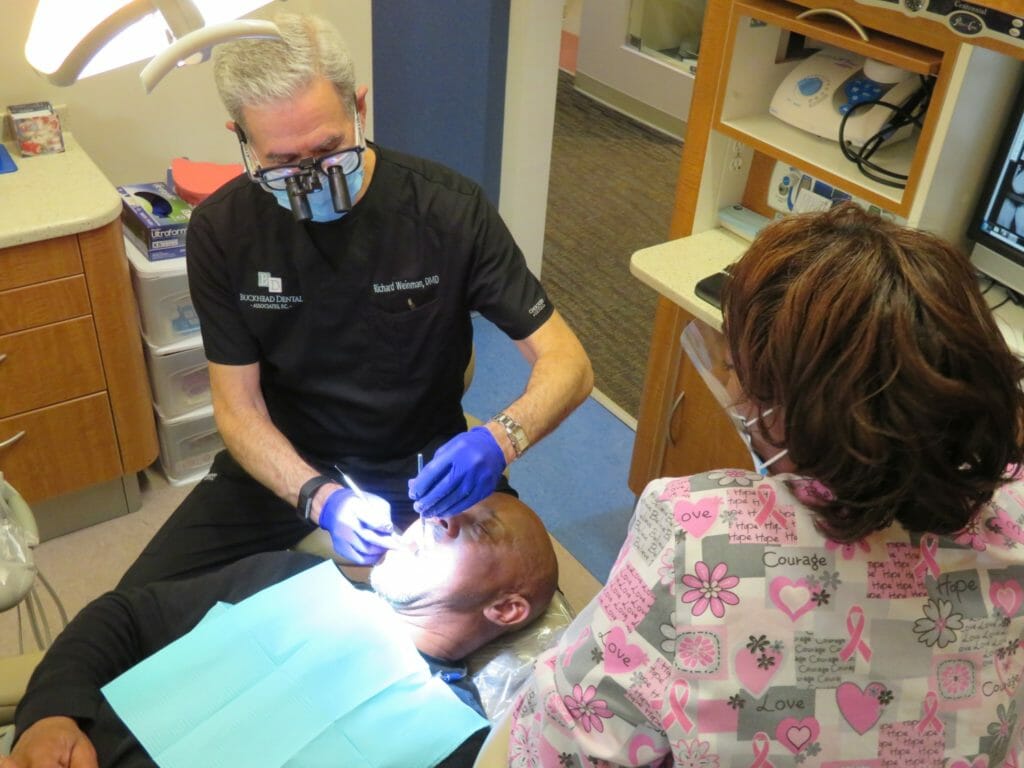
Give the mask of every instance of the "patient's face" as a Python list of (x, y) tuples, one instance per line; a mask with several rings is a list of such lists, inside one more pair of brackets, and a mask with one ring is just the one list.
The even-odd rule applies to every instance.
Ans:
[(389, 552), (371, 573), (371, 583), (377, 593), (397, 608), (414, 610), (452, 607), (469, 609), (488, 599), (507, 577), (507, 569), (502, 561), (502, 549), (510, 539), (510, 521), (503, 519), (501, 494), (496, 494), (462, 513), (446, 521), (428, 519), (424, 527), (415, 522), (402, 536), (402, 546)]

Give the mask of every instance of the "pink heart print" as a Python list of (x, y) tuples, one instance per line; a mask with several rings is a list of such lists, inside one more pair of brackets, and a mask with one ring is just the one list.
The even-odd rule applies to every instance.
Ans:
[(805, 578), (801, 578), (795, 581), (783, 576), (778, 576), (771, 581), (769, 593), (773, 604), (794, 621), (814, 607), (814, 603), (811, 597), (811, 590)]
[(836, 691), (836, 700), (841, 713), (848, 723), (858, 734), (862, 735), (872, 728), (881, 716), (881, 704), (878, 698), (871, 693), (871, 687), (877, 683), (871, 683), (863, 689), (851, 682), (846, 682), (839, 685)]
[(604, 646), (603, 658), (605, 671), (612, 674), (631, 671), (648, 662), (648, 658), (644, 651), (637, 645), (627, 643), (624, 630), (617, 626), (603, 635), (601, 639)]
[[(743, 686), (755, 696), (759, 696), (766, 688), (768, 684), (781, 665), (783, 656), (782, 652), (767, 648), (756, 654), (751, 653), (746, 647), (741, 647), (735, 658), (735, 669), (737, 677)], [(768, 664), (763, 667), (758, 664), (758, 660), (763, 655), (774, 660), (774, 664)]]
[(1008, 617), (1013, 617), (1024, 601), (1024, 589), (1018, 581), (1012, 579), (1001, 582), (991, 581), (989, 597), (992, 603)]
[(700, 499), (696, 504), (683, 500), (676, 503), (674, 509), (674, 516), (677, 523), (690, 535), (699, 539), (714, 523), (717, 518), (721, 501), (720, 498)]
[(820, 726), (815, 717), (808, 717), (798, 720), (792, 716), (782, 720), (776, 728), (776, 739), (795, 755), (816, 741), (820, 732)]

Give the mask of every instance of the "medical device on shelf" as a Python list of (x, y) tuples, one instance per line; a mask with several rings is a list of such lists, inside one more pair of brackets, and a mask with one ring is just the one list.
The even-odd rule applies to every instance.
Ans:
[(824, 138), (839, 141), (841, 130), (844, 143), (861, 148), (887, 127), (892, 131), (884, 139), (890, 144), (910, 137), (914, 123), (898, 119), (900, 113), (922, 87), (919, 79), (905, 70), (835, 48), (826, 47), (813, 54), (796, 66), (777, 88), (769, 107), (770, 114), (787, 123)]

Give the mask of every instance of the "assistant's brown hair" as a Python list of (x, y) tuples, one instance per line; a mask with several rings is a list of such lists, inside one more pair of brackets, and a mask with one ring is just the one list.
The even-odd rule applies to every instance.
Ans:
[(895, 225), (848, 203), (826, 212), (788, 216), (765, 227), (736, 266), (723, 298), (726, 333), (738, 379), (749, 399), (763, 407), (784, 406), (784, 444), (799, 472), (823, 482), (835, 497), (821, 503), (819, 523), (830, 539), (852, 542), (897, 520), (912, 532), (950, 533), (961, 529), (1006, 477), (1007, 466), (1021, 464), (1024, 402), (1020, 383), (1024, 368), (1008, 348), (979, 290), (969, 260), (951, 245), (930, 234)]

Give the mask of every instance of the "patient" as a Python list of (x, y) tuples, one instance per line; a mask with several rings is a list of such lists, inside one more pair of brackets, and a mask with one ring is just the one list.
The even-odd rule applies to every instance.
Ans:
[(751, 446), (758, 473), (733, 468), (651, 482), (639, 498), (625, 543), (603, 590), (566, 631), (557, 647), (537, 660), (533, 679), (513, 708), (509, 761), (512, 766), (620, 765), (735, 766), (1018, 766), (1022, 757), (1024, 648), (1024, 482), (1022, 478), (1023, 370), (997, 328), (966, 257), (938, 238), (886, 222), (852, 205), (778, 220), (765, 227), (739, 261), (724, 295), (725, 349), (719, 354), (684, 331), (684, 344)]
[[(99, 688), (142, 660), (191, 630), (218, 601), (233, 603), (324, 561), (307, 553), (279, 552), (253, 556), (214, 572), (181, 581), (168, 581), (110, 592), (86, 606), (57, 639), (33, 675), (15, 716), (18, 736), (11, 758), (0, 759), (0, 768), (147, 766), (155, 765), (102, 696)], [(440, 672), (462, 701), (483, 714), (478, 697), (461, 660), (496, 637), (525, 625), (544, 612), (557, 585), (557, 564), (550, 539), (541, 521), (525, 504), (509, 494), (497, 493), (449, 520), (431, 520), (426, 527), (427, 544), (422, 547), (420, 525), (415, 525), (402, 536), (403, 546), (392, 551), (370, 573), (375, 592), (391, 604), (407, 628), (410, 639), (436, 675)], [(483, 729), (466, 740), (442, 765), (451, 766), (471, 765), (487, 731)]]

